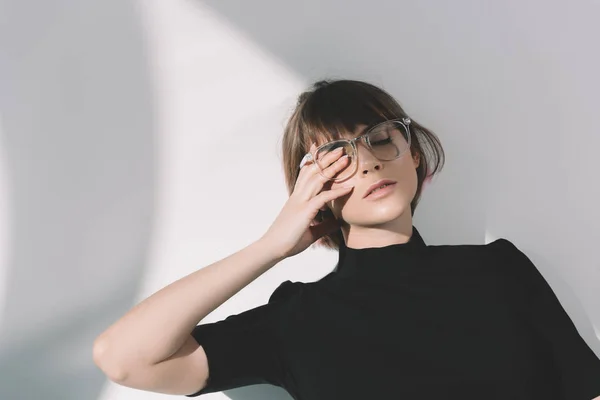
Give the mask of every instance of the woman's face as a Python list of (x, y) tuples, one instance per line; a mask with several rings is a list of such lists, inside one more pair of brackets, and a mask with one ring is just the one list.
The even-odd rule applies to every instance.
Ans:
[[(332, 210), (335, 217), (344, 220), (342, 224), (357, 227), (375, 227), (395, 220), (404, 215), (403, 221), (412, 221), (410, 213), (410, 204), (416, 193), (418, 183), (416, 169), (419, 164), (419, 156), (411, 157), (410, 149), (406, 150), (401, 157), (391, 161), (381, 161), (372, 154), (363, 141), (356, 141), (358, 156), (356, 172), (349, 178), (340, 182), (334, 182), (327, 185), (332, 188), (352, 183), (354, 187), (349, 194), (338, 198), (328, 203), (328, 207)], [(364, 197), (369, 187), (381, 179), (389, 179), (396, 182), (388, 194), (379, 198), (371, 197)], [(356, 133), (364, 131), (366, 125), (358, 125)]]

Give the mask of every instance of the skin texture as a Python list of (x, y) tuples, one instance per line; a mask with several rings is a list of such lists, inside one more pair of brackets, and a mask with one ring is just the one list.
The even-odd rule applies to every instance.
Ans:
[[(336, 219), (341, 220), (341, 227), (347, 247), (354, 248), (381, 247), (393, 244), (406, 243), (410, 238), (412, 231), (412, 218), (410, 210), (410, 204), (416, 193), (418, 183), (416, 169), (419, 164), (418, 154), (412, 158), (409, 149), (400, 158), (390, 161), (379, 161), (362, 141), (357, 141), (358, 167), (355, 173), (349, 178), (343, 181), (327, 184), (332, 189), (352, 182), (355, 186), (351, 192), (326, 204), (332, 211)], [(390, 179), (397, 182), (393, 193), (383, 198), (375, 200), (363, 199), (363, 195), (369, 186), (381, 179)], [(346, 138), (352, 138), (365, 129), (366, 125), (359, 125), (353, 136), (347, 134)]]

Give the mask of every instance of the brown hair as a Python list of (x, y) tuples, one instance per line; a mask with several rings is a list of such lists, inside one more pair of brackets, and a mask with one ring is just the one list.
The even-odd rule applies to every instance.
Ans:
[[(295, 108), (285, 127), (282, 143), (284, 176), (289, 195), (292, 194), (300, 170), (298, 166), (304, 155), (308, 152), (311, 142), (320, 145), (329, 141), (340, 139), (344, 133), (352, 133), (360, 123), (369, 126), (390, 119), (409, 117), (395, 99), (384, 90), (369, 83), (353, 80), (321, 80), (314, 83), (310, 89), (300, 94)], [(413, 215), (420, 199), (424, 182), (442, 169), (444, 162), (444, 151), (438, 137), (432, 132), (419, 124), (411, 117), (411, 156), (420, 156), (420, 163), (416, 170), (418, 181), (417, 192), (411, 203), (411, 215)], [(337, 250), (344, 244), (343, 233), (339, 229), (331, 234), (322, 237), (317, 243), (326, 248)], [(318, 223), (331, 216), (331, 209), (317, 214), (314, 223)]]

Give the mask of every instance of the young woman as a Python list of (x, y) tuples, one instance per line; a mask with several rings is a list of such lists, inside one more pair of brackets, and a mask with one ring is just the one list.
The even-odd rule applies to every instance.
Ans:
[[(394, 98), (378, 87), (358, 80), (318, 81), (311, 90), (301, 94), (283, 137), (283, 162), (290, 198), (263, 237), (231, 256), (180, 279), (142, 302), (98, 338), (93, 351), (96, 363), (114, 381), (127, 386), (156, 392), (194, 396), (265, 382), (285, 388), (296, 399), (314, 400), (386, 398), (411, 399), (533, 399), (590, 400), (600, 395), (600, 361), (580, 335), (548, 284), (526, 255), (505, 238), (485, 245), (428, 246), (411, 222), (425, 182), (443, 167), (444, 152), (437, 136), (408, 116)], [(337, 268), (318, 282), (283, 282), (271, 295), (268, 303), (217, 322), (196, 325), (209, 313), (278, 262), (299, 253), (314, 243), (340, 252)]]

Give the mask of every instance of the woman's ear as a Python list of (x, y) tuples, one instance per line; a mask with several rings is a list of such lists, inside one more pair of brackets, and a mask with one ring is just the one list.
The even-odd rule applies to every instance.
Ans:
[(420, 155), (421, 154), (417, 153), (413, 156), (413, 162), (415, 169), (419, 167), (420, 163)]

